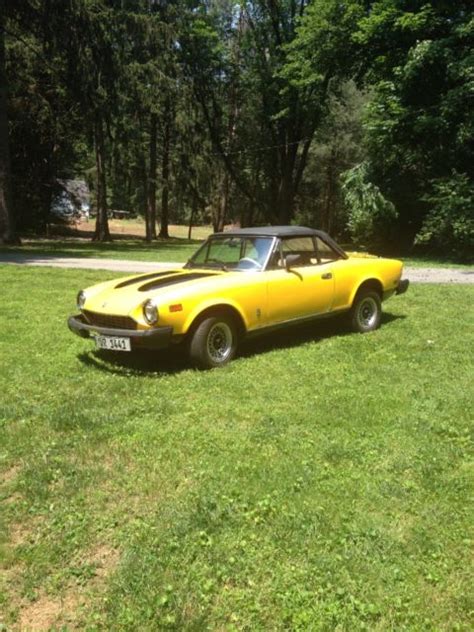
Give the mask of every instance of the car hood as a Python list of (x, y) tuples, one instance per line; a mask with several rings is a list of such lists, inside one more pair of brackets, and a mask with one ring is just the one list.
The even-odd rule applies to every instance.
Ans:
[(243, 273), (224, 272), (206, 269), (174, 269), (138, 275), (118, 279), (86, 289), (86, 297), (85, 310), (108, 314), (128, 314), (148, 299), (154, 298), (159, 306), (162, 302), (169, 301), (175, 298), (182, 299), (190, 293), (203, 291), (211, 283), (214, 288), (217, 283), (227, 283), (233, 278), (242, 280)]

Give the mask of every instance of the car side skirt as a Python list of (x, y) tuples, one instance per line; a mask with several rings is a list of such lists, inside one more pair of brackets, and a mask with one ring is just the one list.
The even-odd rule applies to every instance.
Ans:
[(348, 308), (335, 310), (321, 314), (315, 314), (304, 317), (292, 319), (247, 331), (245, 337), (247, 339), (273, 332), (283, 328), (300, 325), (330, 318), (348, 312)]

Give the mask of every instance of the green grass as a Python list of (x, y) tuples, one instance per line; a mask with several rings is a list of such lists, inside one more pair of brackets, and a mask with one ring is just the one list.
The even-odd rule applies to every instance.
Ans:
[[(196, 237), (190, 241), (185, 238), (186, 226), (173, 226), (173, 236), (168, 240), (158, 240), (150, 244), (141, 239), (128, 238), (124, 235), (120, 236), (112, 242), (101, 243), (93, 242), (86, 238), (50, 239), (26, 239), (21, 247), (15, 247), (0, 246), (0, 252), (17, 252), (27, 254), (44, 256), (120, 259), (124, 259), (140, 261), (156, 261), (160, 262), (169, 261), (184, 262), (188, 260), (209, 233), (209, 227), (197, 227), (192, 234)], [(458, 263), (448, 259), (428, 257), (400, 257), (406, 266), (413, 267), (440, 267), (465, 269), (471, 267), (467, 264)]]
[[(160, 239), (148, 244), (144, 239), (131, 236), (134, 230), (143, 231), (143, 221), (135, 220), (122, 220), (120, 221), (111, 221), (111, 230), (115, 227), (123, 231), (132, 231), (129, 235), (125, 233), (115, 234), (112, 242), (99, 243), (91, 241), (90, 237), (86, 237), (86, 233), (80, 233), (82, 237), (75, 237), (47, 239), (43, 238), (25, 238), (21, 247), (13, 246), (0, 246), (0, 253), (4, 252), (23, 253), (27, 255), (92, 258), (123, 259), (142, 261), (171, 261), (186, 262), (212, 230), (210, 226), (198, 226), (193, 228), (191, 241), (187, 239), (188, 227), (181, 225), (171, 225), (169, 239)], [(81, 225), (92, 230), (95, 223)]]
[(143, 240), (133, 239), (122, 239), (111, 242), (99, 243), (88, 240), (46, 240), (42, 239), (26, 241), (21, 247), (1, 247), (0, 252), (16, 252), (31, 255), (67, 257), (119, 259), (142, 261), (170, 261), (185, 262), (197, 249), (201, 242), (197, 240), (176, 239), (160, 240), (150, 244)]
[(188, 369), (185, 359), (166, 351), (152, 356), (116, 358), (93, 351), (91, 344), (70, 334), (64, 324), (78, 288), (112, 277), (106, 272), (0, 267), (2, 347), (0, 382), (2, 537), (2, 622), (15, 630), (42, 623), (43, 629), (174, 630), (467, 630), (472, 629), (472, 578), (468, 552), (472, 537), (470, 512), (473, 348), (471, 315), (474, 287), (413, 285), (407, 294), (389, 300), (381, 329), (369, 335), (348, 335), (339, 324), (327, 323), (275, 335), (247, 345), (239, 358), (223, 370), (199, 372)]

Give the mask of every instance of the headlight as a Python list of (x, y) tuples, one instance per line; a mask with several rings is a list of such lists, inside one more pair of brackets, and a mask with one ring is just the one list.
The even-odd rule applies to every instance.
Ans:
[(86, 295), (84, 291), (82, 290), (78, 293), (77, 298), (77, 308), (80, 310), (82, 310), (84, 306), (86, 299)]
[(155, 324), (158, 320), (158, 311), (157, 307), (153, 301), (150, 299), (144, 303), (143, 308), (143, 314), (146, 321), (150, 324)]

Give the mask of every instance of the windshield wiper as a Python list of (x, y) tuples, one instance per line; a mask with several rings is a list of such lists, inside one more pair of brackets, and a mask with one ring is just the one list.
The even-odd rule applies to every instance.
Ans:
[(218, 266), (222, 270), (228, 272), (229, 268), (221, 261), (216, 259), (208, 259), (206, 263), (196, 263), (190, 260), (183, 267), (184, 269), (197, 268), (202, 268), (200, 269), (209, 268), (214, 269)]
[(212, 258), (206, 260), (209, 263), (214, 263), (218, 264), (220, 268), (224, 271), (228, 272), (229, 270), (227, 266), (220, 260)]

